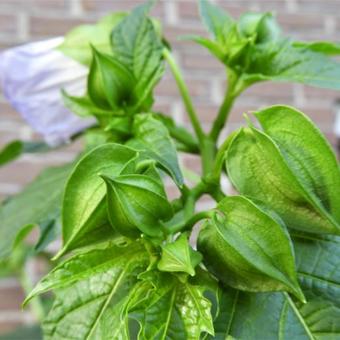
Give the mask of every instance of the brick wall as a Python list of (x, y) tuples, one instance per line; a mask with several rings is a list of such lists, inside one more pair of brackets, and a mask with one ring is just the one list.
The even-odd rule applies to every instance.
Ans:
[[(27, 42), (64, 34), (75, 25), (87, 22), (93, 22), (101, 16), (115, 10), (126, 10), (132, 8), (139, 1), (131, 0), (0, 0), (0, 50)], [(199, 20), (196, 0), (161, 0), (153, 14), (162, 19), (166, 36), (171, 43), (180, 64), (204, 126), (208, 128), (222, 98), (225, 84), (223, 68), (201, 48), (189, 42), (184, 42), (176, 39), (180, 35), (205, 32)], [(219, 3), (235, 16), (247, 10), (274, 11), (286, 33), (303, 40), (315, 39), (340, 40), (340, 0), (260, 0), (256, 1), (238, 0), (220, 0)], [(334, 117), (334, 102), (340, 95), (337, 91), (323, 90), (297, 85), (264, 83), (250, 88), (243, 94), (233, 110), (231, 116), (229, 130), (238, 127), (242, 121), (241, 112), (257, 109), (262, 106), (277, 103), (289, 104), (295, 106), (308, 114), (321, 128), (334, 145), (335, 139), (332, 133)], [(34, 178), (42, 168), (70, 160), (80, 148), (79, 143), (42, 156), (36, 155), (25, 156), (7, 167), (0, 169), (0, 199), (17, 192), (27, 183)], [(20, 306), (23, 296), (19, 285), (13, 277), (0, 280), (0, 333), (8, 330), (19, 324), (29, 324), (34, 320), (28, 311), (20, 312)], [(28, 140), (38, 138), (0, 95), (0, 148), (8, 141), (18, 138)], [(174, 116), (178, 122), (188, 123), (177, 89), (171, 75), (167, 74), (157, 89), (157, 108)], [(194, 168), (198, 166), (198, 158), (190, 156), (181, 159), (185, 165)]]

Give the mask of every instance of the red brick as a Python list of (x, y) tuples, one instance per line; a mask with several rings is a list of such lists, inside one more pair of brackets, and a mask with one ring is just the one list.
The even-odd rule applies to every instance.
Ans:
[(284, 32), (288, 33), (289, 32), (298, 32), (305, 33), (307, 30), (309, 33), (322, 31), (324, 28), (324, 23), (321, 19), (319, 15), (311, 13), (312, 14), (306, 15), (304, 13), (298, 14), (294, 14), (278, 13), (277, 18), (279, 23), (282, 27)]
[(304, 90), (305, 97), (307, 101), (313, 100), (324, 101), (329, 101), (330, 104), (335, 101), (339, 99), (340, 99), (340, 94), (339, 90), (325, 89), (306, 86), (305, 85)]
[(264, 82), (255, 84), (247, 89), (242, 95), (250, 100), (253, 99), (258, 100), (260, 97), (263, 101), (275, 104), (292, 102), (293, 98), (293, 84), (283, 83), (268, 82)]
[(52, 18), (33, 16), (30, 19), (30, 32), (33, 36), (42, 37), (53, 37), (65, 34), (75, 27), (79, 25), (93, 22), (91, 20), (71, 19), (61, 18), (63, 17), (56, 18)]
[(316, 13), (319, 15), (323, 15), (328, 14), (333, 15), (339, 11), (339, 1), (337, 0), (322, 0), (321, 4), (319, 0), (296, 0), (299, 10), (307, 15), (309, 15), (309, 13)]
[(63, 10), (67, 9), (67, 5), (69, 1), (70, 0), (1, 0), (0, 5), (7, 8), (11, 8), (16, 9), (20, 8), (21, 11), (32, 12), (30, 11), (35, 12), (41, 10)]
[(4, 102), (0, 102), (0, 122), (8, 119), (9, 120), (21, 120), (20, 114), (15, 111), (8, 103)]
[(182, 158), (184, 166), (192, 171), (193, 171), (199, 174), (201, 173), (201, 162), (200, 157), (196, 155), (186, 154), (182, 157)]
[[(224, 66), (217, 60), (212, 56), (211, 55), (201, 54), (201, 55), (190, 53), (192, 52), (185, 52), (182, 56), (182, 63), (183, 67), (188, 69), (188, 71), (192, 72), (196, 71), (201, 72), (205, 72), (209, 73), (213, 71), (217, 73), (213, 73), (215, 74), (219, 74), (217, 72), (223, 72)], [(201, 66), (204, 65), (204, 68)]]
[(198, 6), (198, 2), (184, 1), (181, 1), (177, 2), (177, 10), (179, 14), (179, 18), (182, 19), (187, 20), (185, 19), (195, 20), (199, 20), (199, 13)]
[[(190, 94), (193, 96), (203, 96), (207, 97), (209, 94), (209, 82), (204, 80), (201, 80), (185, 79), (186, 85), (188, 86)], [(156, 89), (156, 94), (162, 96), (178, 96), (179, 92), (178, 87), (174, 79), (170, 77), (163, 79), (158, 85)]]
[(18, 327), (24, 324), (22, 323), (24, 322), (17, 320), (19, 321), (12, 321), (0, 322), (0, 335), (6, 334), (6, 333), (16, 329)]
[[(107, 12), (126, 11), (130, 11), (138, 5), (144, 3), (144, 1), (132, 0), (113, 0), (115, 1), (109, 0), (83, 0), (83, 6), (84, 10), (90, 13), (97, 12)], [(152, 10), (152, 15), (160, 15), (164, 14), (162, 7), (158, 3)]]
[(0, 31), (2, 35), (9, 34), (7, 35), (12, 35), (16, 34), (17, 30), (17, 20), (16, 16), (9, 14), (0, 14)]
[(19, 285), (15, 285), (11, 286), (6, 287), (0, 287), (0, 311), (9, 310), (21, 310), (21, 306), (24, 299), (25, 298), (24, 293)]

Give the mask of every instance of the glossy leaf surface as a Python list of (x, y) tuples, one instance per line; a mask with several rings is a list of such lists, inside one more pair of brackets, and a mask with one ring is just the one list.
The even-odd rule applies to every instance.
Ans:
[(220, 8), (213, 4), (209, 1), (205, 0), (200, 0), (199, 4), (200, 10), (200, 14), (204, 23), (207, 28), (215, 37), (219, 41), (223, 41), (229, 30), (234, 21), (229, 15)]
[(183, 183), (183, 177), (178, 162), (176, 148), (172, 140), (166, 127), (160, 121), (155, 119), (151, 114), (142, 114), (135, 117), (133, 131), (135, 139), (131, 140), (128, 144), (137, 149), (145, 151), (148, 156), (156, 160), (162, 167), (165, 170), (173, 177), (177, 185), (181, 186)]
[(290, 168), (279, 148), (271, 138), (265, 134), (254, 128), (243, 128), (233, 140), (228, 150), (226, 161), (227, 170), (230, 179), (240, 193), (260, 201), (280, 215), (287, 227), (317, 233), (339, 233), (340, 229), (336, 222), (314, 198), (310, 195), (308, 191), (295, 175)]
[(135, 158), (137, 154), (134, 150), (121, 145), (111, 143), (102, 145), (94, 149), (87, 154), (79, 161), (68, 180), (64, 194), (62, 215), (63, 227), (63, 248), (59, 255), (78, 246), (84, 242), (87, 244), (94, 240), (103, 239), (112, 236), (112, 229), (108, 224), (105, 195), (106, 191), (105, 184), (100, 175), (116, 176), (126, 170), (131, 160)]
[(111, 224), (113, 228), (123, 235), (128, 236), (137, 236), (142, 232), (149, 236), (159, 237), (163, 237), (163, 229), (160, 220), (166, 220), (172, 217), (172, 208), (167, 199), (164, 189), (163, 184), (159, 181), (146, 175), (122, 175), (115, 177), (107, 176), (103, 177), (107, 185), (107, 196), (108, 212)]
[(208, 299), (203, 296), (206, 287), (198, 285), (194, 285), (189, 282), (181, 282), (175, 277), (166, 273), (156, 275), (152, 282), (155, 288), (143, 302), (139, 304), (131, 311), (132, 316), (140, 323), (140, 331), (138, 335), (138, 339), (150, 340), (159, 339), (198, 340), (202, 332), (206, 332), (213, 335), (214, 333), (211, 315), (211, 305)]
[(255, 114), (266, 134), (270, 136), (278, 145), (291, 170), (308, 191), (323, 207), (329, 213), (340, 223), (340, 169), (336, 157), (331, 148), (328, 142), (311, 120), (301, 112), (286, 106), (274, 106), (269, 108), (255, 113)]
[[(90, 339), (95, 338), (96, 329), (106, 315), (113, 308), (117, 308), (122, 300), (137, 281), (137, 275), (146, 269), (148, 261), (148, 256), (143, 246), (137, 242), (126, 245), (118, 245), (112, 244), (105, 247), (91, 250), (72, 257), (59, 265), (40, 282), (31, 296), (51, 289), (55, 289), (56, 298), (51, 310), (44, 322), (43, 327), (45, 339)], [(117, 323), (121, 313), (116, 313)]]
[(151, 19), (147, 17), (148, 5), (142, 5), (133, 10), (113, 31), (111, 37), (112, 48), (114, 57), (128, 68), (136, 79), (136, 87), (135, 91), (140, 103), (146, 100), (154, 86), (158, 82), (164, 71), (164, 66), (162, 62), (162, 55), (163, 45), (159, 36)]
[(302, 300), (305, 300), (297, 282), (292, 246), (289, 236), (282, 226), (250, 201), (242, 196), (232, 196), (224, 199), (217, 205), (217, 214), (207, 222), (204, 228), (200, 233), (198, 243), (198, 249), (204, 254), (204, 262), (210, 271), (223, 282), (235, 288), (247, 291), (268, 291), (287, 290)]
[(266, 293), (250, 294), (227, 288), (220, 291), (220, 311), (214, 323), (216, 338), (221, 339), (230, 336), (243, 340), (251, 338), (272, 339), (306, 339), (311, 340), (340, 339), (340, 328), (339, 321), (340, 315), (339, 294), (340, 280), (337, 269), (339, 265), (340, 257), (339, 237), (315, 237), (299, 235), (293, 235), (295, 248), (299, 280), (307, 300), (307, 304), (301, 304), (283, 293)]
[(202, 259), (202, 255), (198, 252), (192, 249), (189, 243), (187, 236), (183, 233), (179, 238), (172, 243), (169, 243), (163, 246), (162, 247), (162, 255), (160, 260), (157, 266), (160, 271), (171, 272), (183, 272), (187, 273), (192, 276), (196, 275), (195, 274), (195, 267), (200, 263)]
[(130, 70), (116, 58), (100, 53), (93, 49), (93, 62), (92, 62), (88, 79), (88, 94), (93, 103), (97, 106), (103, 109), (109, 109), (110, 107), (114, 110), (121, 109), (132, 105), (134, 99), (133, 96), (135, 84), (136, 80)]

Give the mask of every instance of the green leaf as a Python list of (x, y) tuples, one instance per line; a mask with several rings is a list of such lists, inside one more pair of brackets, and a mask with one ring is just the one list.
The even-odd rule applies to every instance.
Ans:
[(125, 13), (114, 13), (106, 16), (94, 25), (82, 25), (77, 27), (66, 34), (64, 42), (57, 48), (66, 55), (76, 60), (85, 65), (89, 66), (92, 60), (91, 45), (101, 52), (107, 53), (111, 53), (111, 46), (110, 37), (112, 30), (126, 15)]
[(262, 202), (269, 208), (278, 213), (288, 227), (309, 232), (320, 233), (339, 233), (340, 229), (337, 223), (313, 197), (295, 175), (290, 168), (279, 148), (271, 138), (265, 134), (254, 128), (243, 128), (233, 140), (227, 152), (226, 161), (227, 171), (230, 179), (240, 193)]
[(160, 260), (157, 266), (160, 271), (171, 272), (183, 272), (187, 273), (192, 276), (196, 275), (195, 274), (195, 267), (200, 263), (202, 259), (202, 255), (198, 252), (192, 249), (188, 241), (187, 235), (182, 234), (177, 240), (171, 243), (168, 243), (162, 246), (162, 255)]
[(204, 262), (211, 272), (223, 282), (235, 288), (252, 292), (286, 290), (292, 293), (302, 301), (304, 298), (297, 281), (292, 245), (289, 237), (283, 226), (259, 208), (249, 200), (241, 196), (231, 196), (223, 199), (217, 206), (217, 214), (207, 222), (204, 229), (200, 232), (198, 242), (198, 250), (204, 254)]
[(153, 118), (152, 114), (141, 114), (135, 117), (133, 128), (134, 139), (127, 144), (137, 149), (145, 152), (151, 158), (155, 159), (163, 168), (166, 171), (172, 176), (178, 186), (182, 186), (183, 182), (182, 174), (178, 162), (176, 148), (172, 140), (166, 127), (160, 121)]
[(106, 210), (106, 201), (105, 196), (106, 192), (105, 183), (99, 175), (104, 174), (108, 176), (117, 176), (127, 169), (137, 155), (135, 151), (127, 147), (116, 144), (110, 143), (99, 146), (88, 153), (78, 162), (68, 180), (65, 190), (63, 202), (62, 219), (63, 247), (58, 256), (81, 245), (87, 245), (95, 240), (112, 237), (113, 231), (109, 225)]
[(164, 71), (164, 66), (162, 60), (162, 54), (163, 46), (161, 38), (157, 32), (153, 23), (146, 15), (150, 5), (142, 5), (135, 9), (114, 28), (111, 38), (112, 46), (114, 57), (128, 68), (131, 72), (136, 80), (136, 85), (135, 92), (139, 100), (139, 104), (143, 103), (148, 97), (154, 87), (160, 79)]
[(64, 186), (67, 178), (74, 164), (68, 164), (64, 166), (49, 168), (45, 170), (31, 183), (20, 193), (14, 196), (0, 206), (0, 258), (9, 256), (16, 239), (18, 233), (27, 228), (30, 230), (38, 224), (41, 229), (41, 235), (43, 236), (45, 227), (51, 228), (54, 224), (54, 221), (60, 216), (60, 208)]
[(304, 304), (297, 302), (286, 294), (278, 293), (265, 293), (251, 294), (227, 288), (221, 289), (219, 299), (219, 314), (214, 322), (216, 338), (226, 339), (228, 335), (239, 340), (254, 339), (313, 339), (317, 340), (340, 339), (340, 326), (339, 322), (340, 316), (340, 278), (338, 269), (340, 262), (340, 238), (327, 236), (306, 236), (297, 234), (293, 236), (299, 280), (308, 302)]
[(224, 37), (235, 21), (225, 12), (222, 9), (206, 0), (200, 0), (199, 5), (200, 11), (200, 15), (204, 23), (207, 28), (215, 37), (219, 42), (224, 41)]
[(253, 13), (249, 12), (251, 13), (246, 13), (241, 16), (238, 23), (238, 27), (241, 34), (246, 37), (255, 37), (255, 43), (264, 43), (272, 41), (276, 41), (280, 36), (280, 29), (275, 19), (271, 13)]
[(174, 276), (167, 273), (160, 273), (152, 281), (154, 289), (144, 301), (131, 310), (131, 317), (135, 318), (140, 324), (140, 331), (138, 335), (138, 339), (150, 340), (157, 339), (199, 340), (201, 332), (206, 332), (213, 335), (214, 331), (212, 323), (211, 310), (211, 304), (208, 299), (203, 296), (207, 288), (202, 285), (195, 285), (188, 282), (181, 282)]
[(112, 109), (102, 109), (94, 104), (91, 100), (88, 95), (86, 95), (82, 97), (78, 97), (69, 95), (65, 90), (62, 90), (62, 95), (64, 104), (69, 110), (78, 115), (82, 117), (86, 117), (94, 115), (96, 116), (101, 115), (111, 115), (117, 112), (113, 112)]
[(275, 81), (296, 82), (318, 87), (340, 89), (340, 64), (323, 53), (319, 53), (303, 47), (294, 47), (293, 43), (287, 40), (281, 40), (274, 43), (259, 45), (249, 50), (248, 64), (244, 72), (243, 78), (245, 83), (251, 84), (257, 81), (270, 80)]
[(168, 201), (162, 183), (152, 178), (145, 175), (122, 175), (117, 177), (107, 176), (102, 176), (107, 185), (107, 197), (108, 213), (111, 224), (116, 231), (126, 236), (138, 237), (141, 232), (152, 237), (163, 237), (163, 229), (160, 220), (168, 220), (173, 214), (171, 205)]
[(3, 147), (0, 151), (0, 166), (2, 166), (12, 161), (18, 157), (22, 152), (22, 145), (21, 141), (16, 140), (9, 143)]
[(223, 62), (224, 62), (226, 55), (225, 49), (224, 46), (217, 42), (204, 37), (193, 35), (192, 35), (185, 37), (193, 41), (209, 50), (216, 58)]
[(286, 106), (273, 106), (255, 113), (255, 114), (266, 134), (270, 136), (278, 145), (291, 170), (308, 191), (331, 216), (340, 224), (340, 197), (339, 193), (340, 183), (340, 169), (335, 155), (329, 143), (310, 119), (301, 112)]
[[(138, 242), (131, 242), (125, 245), (109, 244), (101, 248), (91, 250), (74, 256), (59, 265), (43, 278), (26, 300), (26, 302), (38, 294), (54, 289), (56, 297), (52, 308), (43, 324), (44, 339), (90, 339), (95, 333), (98, 326), (108, 315), (112, 317), (112, 310), (121, 306), (122, 301), (136, 283), (138, 274), (145, 270), (148, 264), (148, 255), (143, 246)], [(122, 311), (116, 313), (115, 318), (119, 320)], [(115, 328), (110, 331), (115, 333)]]
[(133, 104), (134, 100), (134, 89), (136, 80), (128, 68), (117, 59), (101, 53), (93, 49), (93, 62), (92, 62), (88, 78), (88, 93), (89, 97), (94, 104), (100, 108), (105, 110), (114, 109), (112, 110), (122, 109)]
[(48, 146), (45, 142), (39, 141), (28, 141), (14, 140), (3, 147), (0, 151), (0, 167), (5, 165), (13, 161), (17, 158), (24, 153), (32, 153), (45, 152), (54, 148)]
[(311, 51), (316, 52), (322, 53), (328, 55), (339, 55), (340, 53), (340, 44), (338, 43), (329, 42), (325, 41), (318, 41), (314, 42), (293, 42), (293, 46), (298, 47), (300, 47), (311, 50)]

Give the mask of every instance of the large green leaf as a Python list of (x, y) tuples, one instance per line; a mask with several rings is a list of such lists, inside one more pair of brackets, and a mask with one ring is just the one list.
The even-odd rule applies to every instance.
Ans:
[(328, 55), (339, 55), (340, 53), (340, 44), (338, 43), (329, 42), (325, 41), (317, 41), (313, 42), (294, 42), (293, 45), (297, 47), (301, 47), (315, 52), (319, 52)]
[(255, 114), (266, 134), (270, 136), (278, 145), (282, 153), (290, 168), (308, 190), (321, 205), (340, 223), (340, 169), (335, 155), (330, 145), (317, 127), (313, 123), (310, 119), (301, 112), (286, 106), (273, 106), (255, 113)]
[(250, 13), (245, 13), (240, 17), (238, 25), (239, 30), (242, 35), (249, 38), (254, 37), (256, 43), (263, 43), (271, 41), (275, 41), (279, 38), (280, 34), (280, 30), (277, 23), (275, 19), (271, 13)]
[(297, 282), (292, 245), (289, 237), (283, 226), (266, 213), (261, 210), (249, 200), (241, 196), (225, 197), (218, 205), (216, 215), (210, 220), (206, 224), (199, 234), (198, 249), (204, 256), (204, 263), (211, 272), (223, 282), (235, 288), (252, 292), (285, 290), (292, 293), (300, 299), (305, 300)]
[(131, 316), (137, 320), (140, 324), (140, 331), (138, 335), (138, 339), (149, 340), (163, 339), (194, 340), (199, 340), (202, 331), (213, 335), (214, 331), (212, 323), (211, 310), (211, 305), (208, 299), (203, 295), (207, 288), (203, 285), (199, 285), (188, 282), (183, 282), (170, 274), (166, 273), (160, 273), (151, 279), (155, 288), (146, 299), (131, 309)]
[(111, 48), (110, 35), (113, 28), (127, 15), (124, 13), (115, 13), (107, 16), (102, 19), (95, 25), (81, 25), (72, 30), (65, 36), (65, 40), (58, 48), (61, 52), (85, 65), (90, 65), (92, 58), (91, 45), (100, 51), (106, 53), (112, 53)]
[(164, 71), (164, 66), (162, 60), (162, 55), (163, 45), (160, 37), (156, 30), (154, 23), (146, 16), (150, 5), (142, 5), (133, 10), (130, 14), (115, 27), (112, 33), (111, 40), (114, 57), (126, 66), (132, 73), (136, 80), (136, 87), (135, 91), (138, 96), (140, 103), (147, 99), (151, 91), (162, 75)]
[[(112, 310), (122, 307), (122, 302), (137, 282), (137, 275), (146, 269), (149, 261), (149, 256), (142, 244), (138, 242), (127, 242), (123, 240), (121, 245), (118, 241), (74, 256), (59, 265), (43, 279), (28, 298), (51, 289), (55, 290), (56, 299), (48, 315), (43, 324), (44, 339), (93, 339), (102, 320), (108, 316), (115, 318), (114, 322), (119, 325), (120, 318), (123, 311), (113, 314)], [(113, 328), (109, 331), (113, 333), (118, 330)], [(115, 340), (116, 337), (109, 337)]]
[(225, 12), (220, 8), (206, 0), (200, 0), (199, 4), (200, 10), (200, 14), (203, 21), (208, 30), (214, 35), (217, 41), (223, 42), (227, 34), (234, 22), (234, 20)]
[(146, 175), (134, 174), (136, 175), (123, 175), (115, 177), (109, 176), (103, 177), (107, 185), (108, 198), (107, 202), (108, 206), (108, 212), (111, 224), (119, 233), (128, 236), (139, 236), (141, 232), (152, 237), (164, 237), (164, 232), (160, 220), (167, 220), (173, 216), (172, 205), (168, 202), (164, 188), (163, 183)]
[(40, 225), (42, 236), (54, 227), (55, 220), (59, 218), (63, 191), (66, 180), (72, 168), (72, 163), (64, 166), (49, 168), (45, 170), (31, 183), (20, 193), (2, 204), (0, 208), (0, 258), (7, 257), (10, 253), (18, 233), (31, 230), (33, 226)]
[(136, 115), (133, 127), (133, 133), (135, 138), (129, 142), (129, 144), (139, 150), (145, 151), (148, 156), (156, 160), (174, 179), (177, 185), (181, 186), (183, 183), (183, 179), (181, 171), (179, 167), (176, 148), (171, 138), (167, 129), (162, 122), (156, 119), (150, 114), (141, 114), (137, 116)]
[(220, 310), (214, 324), (217, 339), (225, 339), (228, 335), (237, 339), (258, 339), (283, 340), (287, 339), (326, 340), (340, 340), (340, 278), (338, 268), (340, 264), (340, 237), (330, 237), (294, 235), (294, 244), (296, 253), (298, 272), (301, 286), (307, 299), (307, 304), (300, 304), (286, 294), (278, 293), (266, 293), (250, 294), (227, 288), (222, 289), (219, 296)]
[(226, 158), (226, 162), (228, 174), (232, 182), (240, 193), (254, 199), (262, 201), (267, 206), (278, 213), (288, 227), (315, 233), (332, 233), (336, 234), (340, 233), (340, 227), (334, 219), (309, 192), (296, 176), (290, 168), (279, 148), (271, 138), (265, 134), (254, 128), (243, 128), (234, 138), (228, 150)]
[(112, 236), (113, 231), (108, 222), (105, 197), (106, 191), (105, 184), (100, 175), (114, 176), (118, 175), (128, 168), (132, 160), (138, 155), (135, 151), (127, 147), (120, 145), (111, 143), (102, 145), (92, 150), (88, 153), (78, 162), (68, 180), (64, 194), (62, 214), (63, 247), (58, 256), (81, 245), (87, 245), (94, 240), (103, 239)]
[(252, 48), (249, 53), (248, 64), (243, 77), (246, 83), (250, 84), (256, 81), (266, 80), (296, 82), (319, 87), (336, 89), (340, 89), (340, 64), (323, 53), (315, 52), (307, 48), (293, 46), (291, 42), (286, 40), (282, 40), (279, 42), (266, 44)]

